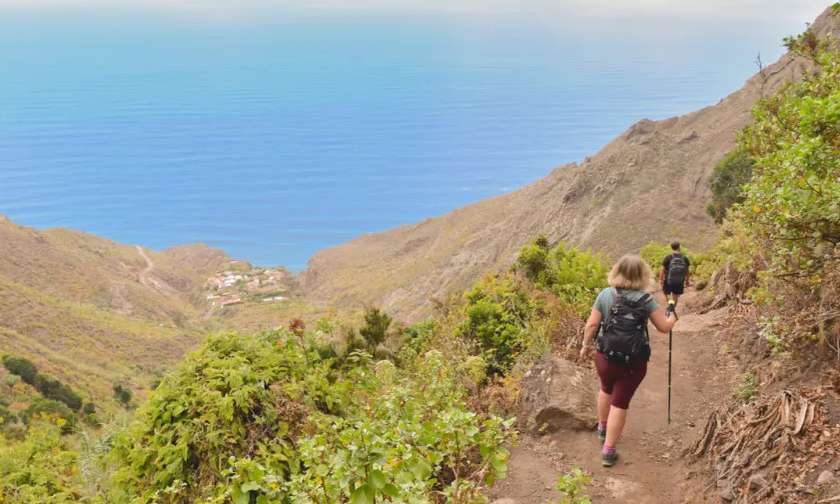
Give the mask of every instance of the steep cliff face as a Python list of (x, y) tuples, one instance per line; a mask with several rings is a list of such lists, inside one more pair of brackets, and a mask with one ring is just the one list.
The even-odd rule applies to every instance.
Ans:
[[(711, 107), (661, 121), (641, 120), (582, 163), (558, 167), (545, 178), (520, 190), (465, 207), (443, 216), (378, 234), (368, 235), (316, 254), (302, 278), (303, 288), (312, 300), (347, 306), (376, 304), (408, 322), (429, 314), (435, 298), (442, 298), (467, 286), (481, 273), (510, 266), (520, 246), (537, 234), (601, 251), (613, 257), (636, 250), (651, 240), (680, 239), (692, 247), (701, 248), (714, 240), (715, 226), (704, 210), (710, 198), (708, 180), (716, 163), (733, 147), (737, 132), (749, 122), (751, 109), (755, 101), (778, 90), (786, 82), (798, 79), (811, 69), (805, 60), (789, 54), (753, 77), (740, 89)], [(810, 28), (820, 37), (838, 33), (838, 16), (827, 9)]]

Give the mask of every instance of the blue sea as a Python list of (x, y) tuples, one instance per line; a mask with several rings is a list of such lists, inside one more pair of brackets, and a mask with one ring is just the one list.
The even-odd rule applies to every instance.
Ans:
[(70, 227), (157, 249), (190, 242), (204, 242), (253, 263), (303, 269), (314, 251), (369, 233), (428, 218), (535, 181), (560, 164), (583, 159), (640, 118), (665, 118), (716, 103), (756, 71), (755, 56), (772, 63), (782, 52), (781, 37), (801, 30), (820, 10), (802, 17), (750, 24), (720, 16), (679, 15), (646, 19), (528, 13), (472, 16), (464, 13), (351, 11), (288, 14), (277, 8), (252, 17), (205, 17), (159, 10), (45, 9), (0, 11), (0, 212), (23, 224), (41, 228)]

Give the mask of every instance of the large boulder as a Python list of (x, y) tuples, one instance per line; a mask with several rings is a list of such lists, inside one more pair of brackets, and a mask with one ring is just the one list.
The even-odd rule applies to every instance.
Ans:
[(591, 429), (597, 421), (596, 402), (598, 387), (597, 378), (592, 370), (556, 356), (549, 354), (536, 363), (524, 376), (522, 382), (522, 417), (526, 422), (526, 428), (536, 433), (548, 433), (563, 429)]

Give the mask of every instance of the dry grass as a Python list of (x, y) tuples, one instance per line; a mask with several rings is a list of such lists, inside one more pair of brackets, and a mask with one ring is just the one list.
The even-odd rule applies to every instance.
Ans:
[(200, 340), (200, 328), (191, 323), (204, 313), (200, 292), (205, 279), (227, 257), (206, 247), (188, 247), (162, 253), (146, 251), (155, 264), (153, 286), (140, 282), (140, 274), (148, 266), (136, 248), (84, 233), (61, 229), (41, 232), (17, 225), (0, 216), (0, 354), (9, 353), (31, 359), (44, 372), (58, 377), (86, 396), (99, 402), (112, 397), (111, 385), (118, 381), (128, 384), (141, 398), (151, 382)]

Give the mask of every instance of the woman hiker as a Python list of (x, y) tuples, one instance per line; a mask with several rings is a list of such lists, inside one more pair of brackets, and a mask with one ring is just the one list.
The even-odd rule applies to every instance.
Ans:
[(603, 443), (602, 454), (602, 466), (609, 467), (614, 465), (618, 458), (616, 444), (623, 430), (630, 401), (646, 373), (650, 350), (647, 328), (648, 319), (661, 333), (668, 333), (676, 323), (677, 319), (670, 303), (668, 310), (659, 307), (653, 297), (645, 291), (651, 280), (652, 271), (643, 259), (635, 255), (625, 255), (613, 267), (608, 276), (609, 287), (603, 290), (597, 297), (585, 327), (581, 358), (585, 357), (588, 352), (590, 341), (595, 341), (596, 346), (595, 363), (600, 380), (600, 389), (597, 401), (598, 421), (597, 433)]

